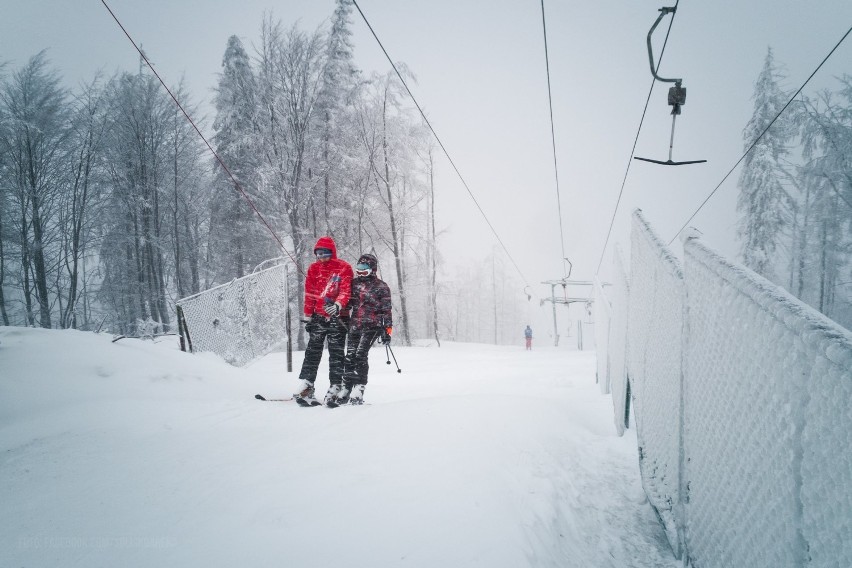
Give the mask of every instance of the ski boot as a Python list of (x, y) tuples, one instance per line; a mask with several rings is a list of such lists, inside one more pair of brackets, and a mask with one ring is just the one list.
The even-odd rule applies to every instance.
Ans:
[(347, 405), (350, 401), (351, 387), (345, 383), (341, 387), (336, 399), (337, 405)]
[(304, 407), (317, 406), (321, 403), (316, 399), (314, 386), (312, 382), (302, 379), (301, 390), (293, 395), (293, 397), (297, 404)]
[(341, 391), (341, 385), (337, 384), (332, 384), (329, 388), (324, 398), (323, 405), (334, 408), (340, 405), (337, 401), (339, 392)]
[(352, 387), (351, 393), (349, 397), (349, 405), (360, 405), (364, 404), (363, 396), (364, 396), (365, 385), (359, 384)]

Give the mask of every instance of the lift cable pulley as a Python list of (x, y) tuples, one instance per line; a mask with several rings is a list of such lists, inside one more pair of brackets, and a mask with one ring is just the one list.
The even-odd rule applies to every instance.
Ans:
[(668, 94), (668, 103), (672, 108), (672, 124), (670, 138), (668, 160), (665, 161), (639, 157), (634, 156), (634, 159), (663, 165), (673, 165), (671, 166), (694, 164), (707, 162), (704, 160), (672, 161), (672, 156), (676, 117), (681, 114), (683, 106), (686, 100), (686, 88), (682, 86), (682, 78), (671, 79), (660, 77), (655, 68), (651, 39), (653, 34), (663, 17), (671, 13), (673, 16), (676, 11), (676, 7), (664, 7), (659, 10), (660, 14), (649, 31), (647, 37), (647, 46), (651, 71), (654, 79), (661, 82), (674, 83), (674, 86), (670, 87)]

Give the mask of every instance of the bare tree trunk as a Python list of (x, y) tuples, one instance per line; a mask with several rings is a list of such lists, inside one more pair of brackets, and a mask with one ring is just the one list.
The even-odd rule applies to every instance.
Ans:
[(498, 345), (498, 327), (497, 294), (496, 280), (495, 263), (495, 255), (492, 251), (492, 281), (493, 299), (494, 297), (493, 306), (494, 330), (494, 344)]
[(31, 193), (30, 199), (33, 233), (33, 266), (35, 273), (35, 284), (40, 313), (40, 327), (47, 328), (52, 328), (47, 283), (47, 276), (44, 255), (44, 237), (42, 219), (41, 203), (39, 199), (37, 175), (34, 169), (34, 158), (30, 142), (27, 146), (29, 171), (28, 172), (29, 189)]
[(398, 228), (399, 242), (399, 254), (401, 259), (402, 273), (402, 279), (404, 282), (408, 282), (407, 267), (405, 262), (406, 254), (406, 233), (407, 224), (404, 215), (404, 206), (407, 201), (407, 189), (408, 191), (407, 179), (404, 174), (402, 177), (402, 190), (399, 202), (401, 205), (397, 210), (398, 212), (401, 208), (403, 212), (397, 214), (402, 216), (400, 220), (401, 222), (397, 224)]
[[(301, 153), (298, 154), (290, 181), (291, 193), (291, 203), (286, 204), (294, 247), (294, 253), (297, 264), (296, 269), (298, 273), (302, 275), (306, 274), (303, 262), (304, 255), (309, 247), (304, 232), (302, 222), (299, 216), (298, 204), (301, 191)], [(303, 311), (304, 287), (304, 278), (298, 278), (297, 292), (299, 300), (299, 306)], [(297, 340), (298, 349), (304, 349), (306, 345), (303, 329), (300, 325)], [(282, 171), (282, 178), (285, 176)]]
[[(81, 278), (82, 284), (81, 289), (83, 309), (82, 320), (83, 329), (91, 330), (90, 323), (91, 325), (91, 310), (87, 288), (87, 280), (85, 254), (85, 245), (82, 251), (83, 263), (82, 261)], [(76, 326), (76, 313), (75, 315), (75, 324)]]
[(165, 264), (162, 251), (163, 247), (159, 210), (159, 192), (156, 186), (153, 189), (154, 216), (153, 220), (154, 236), (154, 244), (152, 247), (152, 268), (154, 279), (157, 306), (159, 313), (157, 321), (168, 326), (170, 321), (166, 296), (165, 273)]
[(823, 313), (830, 318), (834, 318), (835, 314), (835, 286), (839, 267), (838, 254), (838, 234), (840, 226), (837, 219), (837, 213), (840, 208), (840, 204), (835, 197), (831, 197), (826, 219), (824, 221), (824, 249), (823, 253), (825, 257), (824, 300), (824, 309)]
[(190, 228), (193, 245), (189, 259), (189, 266), (191, 281), (191, 288), (190, 293), (195, 294), (201, 291), (200, 284), (199, 262), (201, 233), (200, 228), (200, 221), (198, 216), (193, 216), (193, 222)]
[(136, 284), (138, 288), (134, 294), (138, 300), (139, 306), (139, 318), (146, 319), (149, 314), (145, 291), (146, 287), (145, 271), (141, 243), (142, 237), (140, 234), (136, 215), (132, 215), (133, 229), (133, 244), (134, 248), (132, 250), (128, 249), (128, 259), (135, 262), (136, 274)]
[(323, 151), (323, 161), (325, 166), (325, 170), (323, 174), (324, 202), (324, 210), (326, 226), (326, 233), (330, 234), (331, 230), (330, 205), (330, 177), (331, 165), (329, 161), (330, 151), (330, 140), (331, 118), (330, 113), (327, 109), (324, 116), (324, 128), (322, 141)]
[(390, 183), (390, 172), (386, 125), (387, 96), (383, 103), (383, 112), (382, 116), (383, 130), (382, 144), (383, 152), (385, 177), (384, 181), (387, 194), (387, 205), (389, 213), (392, 242), (392, 247), (396, 268), (398, 289), (400, 293), (400, 306), (404, 341), (406, 345), (410, 345), (411, 341), (409, 332), (405, 285), (400, 248), (398, 238), (396, 220), (393, 205), (393, 200), (392, 189)]
[(27, 210), (28, 206), (26, 194), (22, 191), (21, 198), (21, 221), (20, 228), (21, 250), (21, 264), (23, 280), (23, 290), (25, 305), (25, 309), (26, 325), (33, 327), (35, 326), (35, 320), (33, 312), (30, 281), (29, 276), (30, 266), (28, 236), (28, 225)]
[(811, 191), (810, 184), (806, 184), (804, 211), (804, 217), (801, 226), (798, 241), (798, 261), (797, 290), (796, 295), (799, 299), (803, 299), (805, 282), (804, 283), (805, 269), (805, 257), (807, 250), (810, 209), (810, 199)]
[[(212, 266), (213, 261), (212, 254), (212, 248), (209, 244), (211, 240), (210, 233), (211, 228), (208, 225), (208, 245), (206, 250), (206, 254), (205, 261), (208, 267)], [(204, 286), (205, 290), (211, 288), (211, 270), (207, 270), (205, 273), (205, 282)]]
[[(365, 206), (366, 200), (362, 198), (358, 200), (358, 209), (356, 217), (357, 229), (357, 241), (359, 254), (363, 254), (364, 250), (363, 236), (364, 234), (364, 220), (366, 213)], [(367, 174), (365, 184), (365, 190), (369, 187), (371, 172), (372, 174), (372, 161), (367, 170)]]
[(827, 265), (827, 232), (825, 223), (824, 222), (820, 224), (820, 242), (821, 246), (820, 255), (819, 286), (818, 308), (821, 313), (825, 314), (825, 295), (826, 287)]
[(178, 136), (177, 113), (175, 112), (174, 119), (175, 123), (174, 127), (173, 146), (173, 194), (174, 198), (173, 207), (173, 225), (175, 277), (175, 281), (179, 298), (186, 297), (181, 272), (181, 252), (180, 243), (179, 218), (179, 191), (178, 193), (179, 183), (178, 146)]
[[(81, 210), (78, 213), (78, 204), (77, 183), (75, 183), (72, 205), (72, 213), (71, 226), (72, 232), (70, 249), (66, 258), (66, 267), (69, 277), (68, 299), (65, 314), (60, 325), (64, 328), (69, 326), (76, 329), (76, 307), (78, 295), (79, 277), (79, 266), (81, 242), (80, 241), (83, 224), (82, 219), (82, 203), (80, 203)], [(80, 196), (80, 201), (84, 203), (86, 191), (85, 184), (88, 182), (84, 182), (83, 195)], [(70, 257), (71, 267), (67, 265)]]
[(435, 220), (434, 168), (433, 154), (430, 148), (429, 155), (429, 177), (430, 187), (428, 208), (429, 208), (428, 248), (429, 252), (430, 276), (429, 282), (430, 290), (430, 298), (434, 336), (439, 347), (440, 345), (438, 318), (437, 295), (437, 260), (436, 262), (437, 250)]
[(76, 168), (72, 190), (73, 194), (70, 214), (71, 244), (65, 261), (69, 279), (69, 285), (68, 298), (65, 313), (62, 319), (62, 327), (68, 326), (77, 329), (77, 305), (79, 300), (80, 274), (80, 264), (85, 244), (82, 242), (89, 197), (89, 186), (93, 155), (93, 134), (90, 130), (87, 134), (85, 143), (81, 150)]
[(3, 290), (3, 286), (5, 279), (5, 251), (4, 251), (2, 235), (2, 223), (4, 210), (2, 201), (0, 204), (0, 317), (2, 317), (3, 326), (9, 326), (10, 322), (7, 311), (5, 298)]

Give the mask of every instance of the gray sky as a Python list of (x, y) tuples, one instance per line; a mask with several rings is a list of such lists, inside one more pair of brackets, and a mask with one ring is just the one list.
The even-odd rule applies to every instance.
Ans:
[[(550, 293), (540, 281), (563, 277), (551, 141), (540, 2), (536, 0), (358, 0), (392, 58), (406, 63), (419, 80), (411, 87), (459, 169), (536, 294)], [(608, 276), (613, 242), (628, 250), (628, 222), (631, 209), (640, 206), (666, 243), (742, 155), (742, 131), (751, 114), (753, 85), (770, 45), (787, 75), (786, 88), (797, 89), (852, 24), (852, 3), (848, 0), (682, 0), (679, 6), (660, 72), (663, 77), (682, 77), (689, 95), (676, 129), (674, 160), (707, 159), (707, 164), (673, 168), (633, 162), (601, 273)], [(660, 8), (675, 1), (626, 0), (589, 2), (545, 0), (566, 256), (574, 263), (573, 278), (589, 279), (594, 275), (651, 82), (645, 37)], [(184, 76), (195, 98), (209, 101), (228, 36), (238, 34), (249, 48), (256, 42), (264, 10), (288, 25), (297, 21), (311, 30), (332, 16), (334, 0), (106, 0), (136, 41), (141, 43), (160, 74), (171, 85)], [(96, 71), (134, 70), (139, 62), (132, 47), (99, 0), (0, 0), (0, 60), (10, 61), (14, 70), (43, 47), (70, 85), (91, 79)], [(450, 263), (488, 255), (496, 241), (446, 160), (441, 160), (437, 174), (438, 224), (447, 231), (439, 245)], [(691, 224), (703, 232), (709, 244), (727, 255), (735, 254), (737, 170)], [(666, 100), (667, 84), (655, 87), (635, 155), (666, 160), (671, 121)], [(356, 63), (363, 71), (386, 71), (389, 66), (356, 10), (352, 24)], [(838, 87), (833, 77), (852, 72), (852, 40), (846, 41), (804, 91)], [(670, 19), (666, 16), (654, 36), (657, 56)]]

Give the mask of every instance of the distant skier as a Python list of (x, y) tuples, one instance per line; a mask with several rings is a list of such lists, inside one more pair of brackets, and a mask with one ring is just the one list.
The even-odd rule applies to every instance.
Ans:
[(325, 398), (326, 402), (336, 397), (342, 385), (344, 366), (344, 351), (347, 331), (345, 322), (341, 320), (345, 315), (350, 296), (353, 273), (350, 265), (337, 257), (336, 245), (331, 237), (324, 236), (318, 239), (313, 251), (318, 261), (311, 264), (307, 272), (305, 282), (304, 315), (311, 319), (305, 327), (309, 337), (299, 378), (302, 382), (299, 393), (294, 394), (295, 401), (302, 406), (315, 406), (320, 404), (316, 398), (314, 385), (323, 350), (323, 346), (327, 339), (329, 355), (329, 378), (330, 386)]
[(531, 350), (532, 332), (531, 328), (528, 324), (524, 330), (524, 334), (526, 341), (526, 350)]
[(392, 308), (391, 295), (388, 285), (377, 277), (378, 260), (371, 254), (364, 254), (359, 259), (355, 267), (355, 277), (352, 282), (352, 290), (350, 300), (351, 316), (345, 362), (344, 385), (335, 402), (354, 405), (363, 404), (364, 390), (368, 380), (369, 363), (368, 354), (372, 345), (377, 338), (385, 344), (391, 343), (392, 327)]

